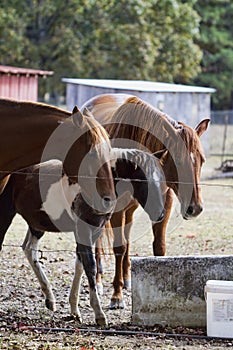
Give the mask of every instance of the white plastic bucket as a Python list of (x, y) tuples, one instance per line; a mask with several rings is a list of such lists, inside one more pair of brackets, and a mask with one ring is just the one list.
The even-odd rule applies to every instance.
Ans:
[(207, 307), (207, 336), (229, 338), (233, 338), (233, 281), (212, 280), (208, 280), (205, 287), (205, 292)]

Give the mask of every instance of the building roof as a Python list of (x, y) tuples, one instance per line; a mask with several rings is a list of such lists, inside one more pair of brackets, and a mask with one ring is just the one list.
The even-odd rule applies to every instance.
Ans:
[(0, 65), (0, 73), (15, 75), (35, 75), (42, 76), (53, 75), (54, 72), (52, 71), (38, 70), (36, 69), (24, 68), (9, 66)]
[(202, 93), (214, 93), (216, 90), (213, 88), (202, 87), (177, 84), (172, 84), (159, 82), (135, 80), (121, 80), (89, 79), (77, 79), (63, 78), (62, 81), (66, 83), (96, 87), (111, 89), (128, 90), (144, 92), (188, 92), (193, 93), (191, 92)]

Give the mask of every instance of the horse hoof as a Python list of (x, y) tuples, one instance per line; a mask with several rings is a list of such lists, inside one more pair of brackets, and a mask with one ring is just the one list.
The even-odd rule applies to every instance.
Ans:
[(82, 323), (82, 319), (81, 315), (73, 315), (74, 319), (79, 323), (81, 324)]
[(125, 280), (124, 279), (124, 284), (123, 288), (127, 290), (131, 290), (131, 280), (129, 279)]
[(81, 324), (82, 323), (82, 319), (81, 314), (77, 313), (78, 314), (71, 314), (70, 319), (71, 317), (71, 321), (73, 319), (74, 320)]
[(123, 299), (111, 299), (110, 306), (109, 304), (109, 309), (124, 309), (125, 307), (125, 303)]
[(101, 318), (96, 319), (96, 324), (99, 326), (107, 326), (108, 325), (107, 320), (105, 317), (101, 317)]
[(56, 305), (55, 301), (52, 301), (48, 299), (46, 299), (45, 302), (46, 307), (50, 310), (54, 312), (56, 311)]
[(97, 289), (98, 295), (102, 296), (104, 294), (103, 291), (103, 284), (102, 283), (98, 283), (97, 285), (96, 283), (96, 287)]

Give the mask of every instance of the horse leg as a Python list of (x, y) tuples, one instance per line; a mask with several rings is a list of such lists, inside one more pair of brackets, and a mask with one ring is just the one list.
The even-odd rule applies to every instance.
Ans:
[(40, 238), (44, 235), (44, 232), (32, 229), (30, 226), (22, 246), (24, 252), (40, 284), (43, 293), (45, 297), (45, 304), (48, 309), (52, 311), (56, 311), (56, 304), (54, 294), (53, 294), (51, 286), (38, 260), (38, 246)]
[(102, 255), (104, 255), (103, 240), (102, 238), (104, 234), (107, 237), (109, 250), (112, 249), (112, 244), (111, 242), (113, 235), (112, 227), (109, 219), (105, 224), (105, 226), (104, 231), (96, 241), (95, 246), (95, 255), (97, 271), (96, 276), (96, 282), (97, 290), (99, 295), (103, 295), (103, 287), (102, 280), (103, 270), (102, 259)]
[(154, 236), (153, 246), (153, 250), (154, 256), (164, 256), (166, 252), (166, 230), (171, 211), (173, 200), (173, 191), (169, 188), (166, 194), (166, 198), (164, 207), (166, 210), (165, 216), (162, 222), (154, 223), (152, 227)]
[(80, 259), (78, 252), (78, 244), (76, 249), (77, 253), (75, 265), (75, 272), (73, 280), (69, 297), (69, 301), (71, 310), (71, 315), (75, 316), (75, 317), (81, 324), (82, 320), (82, 319), (80, 311), (78, 307), (80, 291), (81, 284), (81, 280), (83, 273), (83, 265)]
[(132, 227), (133, 219), (133, 215), (135, 211), (138, 207), (138, 205), (135, 201), (135, 204), (128, 208), (126, 212), (125, 221), (124, 234), (126, 242), (126, 250), (123, 261), (123, 270), (124, 288), (126, 289), (130, 289), (131, 287), (130, 266), (131, 268), (130, 255), (130, 232)]
[(124, 285), (123, 274), (123, 259), (127, 249), (124, 234), (125, 214), (124, 210), (120, 212), (117, 212), (112, 215), (111, 219), (111, 223), (114, 237), (113, 248), (114, 253), (115, 257), (115, 275), (113, 281), (113, 285), (114, 289), (109, 308), (112, 309), (120, 309), (125, 307), (122, 290)]
[(14, 204), (13, 205), (12, 193), (12, 189), (13, 189), (10, 182), (9, 181), (4, 191), (0, 196), (0, 250), (1, 252), (3, 242), (7, 231), (12, 222), (13, 219), (16, 214), (16, 210)]
[(78, 244), (78, 254), (79, 258), (83, 265), (86, 275), (88, 279), (90, 295), (90, 304), (92, 307), (94, 311), (95, 315), (95, 320), (98, 325), (107, 325), (107, 320), (105, 315), (102, 309), (99, 298), (96, 286), (96, 265), (93, 252), (91, 246), (81, 245), (83, 244)]
[(103, 251), (102, 246), (101, 238), (98, 238), (95, 245), (95, 252), (96, 268), (97, 272), (96, 273), (96, 284), (97, 290), (99, 295), (103, 295), (103, 288), (102, 279), (103, 269), (101, 257)]
[(0, 214), (0, 251), (2, 250), (2, 246), (5, 236), (6, 233), (8, 229), (11, 224), (14, 217), (16, 213), (10, 212), (12, 213), (8, 212), (5, 216), (1, 211)]
[(12, 212), (5, 212), (5, 209), (3, 213), (0, 208), (0, 251), (2, 250), (2, 246), (5, 236), (6, 233), (8, 229), (11, 224), (14, 217), (16, 213), (17, 212), (10, 211)]

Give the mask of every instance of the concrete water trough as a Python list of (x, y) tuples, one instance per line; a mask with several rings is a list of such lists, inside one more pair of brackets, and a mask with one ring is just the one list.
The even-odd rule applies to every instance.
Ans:
[(136, 257), (131, 259), (132, 289), (132, 320), (133, 324), (138, 325), (150, 326), (159, 325), (175, 327), (181, 325), (185, 327), (206, 327), (206, 305), (204, 291), (207, 280), (226, 280), (233, 281), (233, 256), (179, 256), (177, 257), (154, 257), (140, 258)]

